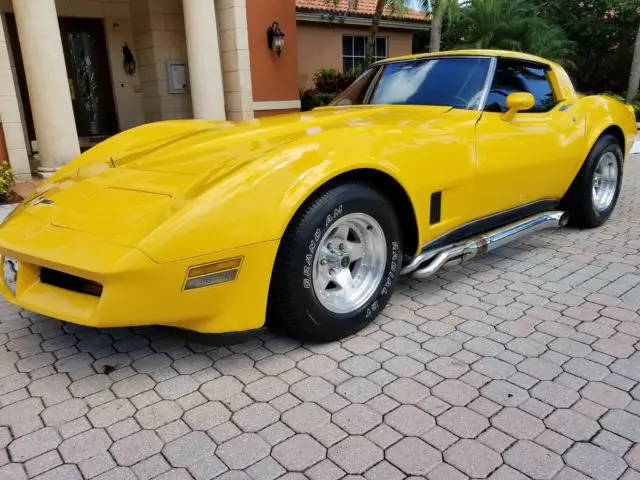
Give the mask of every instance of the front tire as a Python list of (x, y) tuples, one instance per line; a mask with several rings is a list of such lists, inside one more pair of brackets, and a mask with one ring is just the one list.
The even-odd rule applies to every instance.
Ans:
[(401, 268), (402, 250), (401, 228), (393, 207), (389, 200), (368, 184), (351, 182), (334, 186), (315, 196), (302, 207), (288, 226), (280, 244), (272, 277), (267, 315), (269, 324), (284, 330), (300, 340), (319, 341), (334, 341), (355, 333), (369, 323), (381, 312), (391, 295)]
[(622, 184), (623, 152), (616, 138), (608, 133), (598, 139), (573, 182), (562, 203), (563, 208), (570, 212), (570, 224), (582, 228), (593, 228), (602, 225), (611, 215), (617, 202)]

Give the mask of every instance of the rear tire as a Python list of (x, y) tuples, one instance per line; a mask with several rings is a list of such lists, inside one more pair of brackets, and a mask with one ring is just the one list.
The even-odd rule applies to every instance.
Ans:
[(570, 225), (582, 228), (592, 228), (600, 226), (611, 216), (618, 199), (622, 183), (623, 153), (618, 141), (613, 135), (605, 134), (596, 142), (563, 200), (561, 206), (570, 213)]
[(332, 187), (313, 197), (298, 212), (289, 225), (281, 241), (272, 275), (267, 316), (269, 325), (283, 330), (299, 339), (320, 342), (338, 340), (356, 332), (368, 324), (381, 312), (391, 295), (401, 268), (402, 250), (401, 229), (393, 206), (388, 199), (368, 184), (351, 182)]

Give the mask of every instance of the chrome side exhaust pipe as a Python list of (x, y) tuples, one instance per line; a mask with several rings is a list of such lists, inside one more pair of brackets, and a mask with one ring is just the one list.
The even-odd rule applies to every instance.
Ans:
[(531, 233), (546, 229), (563, 227), (567, 224), (569, 217), (567, 212), (559, 211), (550, 211), (535, 215), (475, 237), (450, 245), (426, 251), (418, 255), (402, 270), (400, 274), (409, 274), (413, 278), (421, 280), (430, 277), (446, 264), (457, 262), (463, 264), (478, 256), (519, 239)]

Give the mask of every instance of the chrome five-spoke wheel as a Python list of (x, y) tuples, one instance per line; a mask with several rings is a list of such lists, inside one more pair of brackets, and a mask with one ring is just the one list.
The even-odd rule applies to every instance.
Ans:
[(402, 265), (403, 241), (401, 226), (393, 205), (377, 186), (363, 182), (343, 182), (322, 190), (295, 215), (281, 240), (272, 277), (267, 315), (269, 324), (305, 341), (334, 341), (351, 335), (370, 323), (382, 312), (393, 292)]
[(325, 232), (318, 245), (313, 261), (312, 284), (317, 299), (329, 311), (339, 314), (350, 313), (362, 307), (373, 296), (380, 284), (384, 274), (387, 257), (387, 245), (385, 235), (379, 223), (372, 216), (362, 213), (352, 213), (340, 218)]
[(615, 154), (611, 152), (606, 152), (599, 159), (593, 176), (592, 189), (592, 198), (595, 209), (600, 212), (607, 210), (611, 205), (615, 197), (617, 189), (619, 176), (618, 171), (618, 163)]

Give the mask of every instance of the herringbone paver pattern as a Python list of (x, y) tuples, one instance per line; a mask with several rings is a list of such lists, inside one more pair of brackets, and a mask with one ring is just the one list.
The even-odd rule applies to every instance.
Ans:
[(337, 343), (306, 346), (268, 331), (238, 346), (216, 347), (190, 342), (167, 328), (144, 328), (105, 330), (81, 327), (38, 316), (0, 302), (0, 479), (7, 479), (203, 479), (401, 479), (407, 477), (454, 480), (467, 478), (518, 479), (640, 479), (640, 171), (639, 156), (627, 165), (624, 194), (613, 218), (603, 228), (587, 231), (569, 229), (538, 234), (463, 267), (450, 268), (425, 284), (405, 279), (382, 316), (358, 335)]

